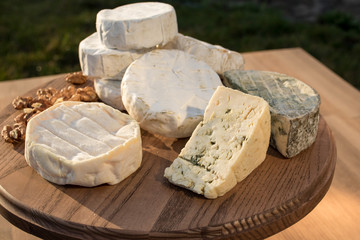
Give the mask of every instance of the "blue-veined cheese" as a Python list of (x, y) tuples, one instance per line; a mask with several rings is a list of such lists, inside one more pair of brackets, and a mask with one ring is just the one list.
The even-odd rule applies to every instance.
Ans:
[(217, 45), (213, 45), (195, 38), (178, 33), (175, 38), (163, 48), (170, 49), (175, 49), (184, 51), (193, 55), (200, 60), (205, 62), (215, 71), (222, 76), (225, 71), (233, 69), (244, 69), (244, 59), (240, 53), (226, 49), (221, 46)]
[(251, 70), (247, 71), (230, 70), (225, 73), (225, 81), (226, 85), (246, 93), (262, 97), (269, 103), (270, 107), (272, 123), (271, 140), (271, 145), (278, 149), (281, 154), (287, 158), (291, 158), (310, 146), (316, 140), (319, 120), (320, 96), (315, 90), (306, 84), (299, 80), (281, 73)]
[(206, 63), (195, 58), (194, 56), (178, 50), (168, 50), (158, 49), (145, 54), (140, 58), (134, 61), (127, 69), (122, 80), (121, 87), (121, 92), (123, 103), (128, 113), (136, 120), (137, 120), (142, 128), (154, 134), (158, 134), (168, 137), (181, 138), (190, 136), (198, 123), (202, 120), (205, 108), (212, 95), (218, 86), (222, 85), (220, 78)]
[(267, 102), (261, 98), (243, 93), (226, 87), (220, 86), (213, 95), (205, 111), (204, 118), (196, 128), (187, 143), (178, 156), (169, 167), (165, 169), (164, 176), (172, 183), (190, 190), (198, 194), (202, 194), (207, 198), (216, 198), (223, 195), (230, 190), (239, 182), (245, 178), (257, 167), (265, 160), (270, 138), (270, 115), (269, 106)]
[(89, 36), (80, 42), (79, 47), (79, 56), (80, 64), (83, 74), (90, 76), (104, 78), (121, 79), (127, 67), (136, 59), (142, 56), (142, 55), (147, 52), (151, 49), (133, 50), (128, 50), (124, 51), (113, 49), (109, 49), (102, 45), (100, 41), (97, 33), (94, 33)]
[(178, 31), (176, 14), (174, 8), (169, 4), (157, 2), (144, 2), (125, 5), (112, 9), (105, 9), (98, 12), (96, 19), (96, 28), (102, 43), (108, 48), (113, 48), (123, 50), (127, 50), (147, 48), (151, 48), (157, 45), (163, 45), (172, 40)]
[(95, 79), (94, 82), (94, 88), (99, 98), (105, 103), (116, 109), (123, 111), (125, 108), (122, 102), (121, 91), (121, 80), (119, 79), (114, 80), (112, 79), (101, 78), (99, 79)]
[(27, 126), (25, 144), (25, 158), (27, 163), (44, 178), (54, 183), (62, 185), (66, 184), (70, 184), (90, 187), (102, 184), (117, 184), (134, 172), (139, 168), (142, 160), (142, 147), (140, 129), (139, 124), (128, 115), (102, 103), (87, 103), (66, 101), (53, 106), (31, 118)]

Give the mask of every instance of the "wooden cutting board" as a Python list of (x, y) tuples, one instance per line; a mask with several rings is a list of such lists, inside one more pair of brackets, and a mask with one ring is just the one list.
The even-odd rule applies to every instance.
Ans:
[[(316, 141), (312, 146), (292, 159), (285, 159), (277, 151), (270, 147), (268, 151), (266, 160), (243, 181), (239, 183), (229, 192), (217, 199), (211, 200), (171, 184), (163, 177), (164, 169), (170, 165), (185, 144), (188, 139), (173, 139), (154, 135), (142, 130), (143, 152), (143, 160), (140, 168), (133, 174), (122, 182), (114, 186), (104, 185), (90, 188), (74, 186), (60, 186), (46, 181), (26, 164), (24, 157), (24, 144), (12, 145), (1, 139), (0, 146), (0, 212), (5, 218), (16, 226), (30, 233), (46, 239), (115, 239), (140, 239), (197, 238), (260, 239), (270, 236), (290, 226), (301, 219), (316, 206), (326, 193), (331, 183), (336, 163), (336, 149), (333, 136), (324, 119), (320, 117), (319, 129)], [(10, 105), (12, 99), (9, 99), (9, 106), (0, 112), (0, 127), (12, 123), (13, 119), (19, 112)], [(57, 78), (42, 87), (52, 86), (59, 89), (67, 85), (63, 78)], [(34, 96), (36, 89), (26, 94)], [(88, 86), (93, 83), (88, 81)]]

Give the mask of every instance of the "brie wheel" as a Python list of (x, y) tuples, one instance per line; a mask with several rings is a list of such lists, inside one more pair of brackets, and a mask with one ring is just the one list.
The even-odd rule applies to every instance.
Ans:
[(70, 184), (89, 187), (104, 184), (108, 184), (113, 185), (118, 183), (137, 170), (140, 166), (142, 158), (142, 145), (139, 125), (130, 116), (112, 108), (102, 103), (87, 103), (66, 101), (53, 106), (33, 117), (29, 122), (27, 126), (25, 145), (25, 158), (27, 163), (44, 178), (51, 182), (61, 185)]
[(102, 43), (108, 48), (114, 48), (123, 50), (149, 48), (159, 45), (163, 45), (170, 41), (177, 34), (178, 30), (176, 15), (174, 8), (169, 4), (157, 2), (144, 2), (125, 5), (114, 9), (105, 9), (98, 12), (96, 19), (96, 28)]
[(139, 122), (142, 128), (154, 134), (159, 134), (167, 137), (182, 138), (190, 136), (198, 123), (202, 120), (205, 108), (212, 95), (218, 86), (222, 85), (220, 78), (206, 63), (199, 60), (193, 56), (182, 51), (176, 50), (154, 50), (144, 55), (140, 58), (134, 61), (127, 69), (124, 75), (121, 85), (121, 93), (124, 106), (130, 115)]

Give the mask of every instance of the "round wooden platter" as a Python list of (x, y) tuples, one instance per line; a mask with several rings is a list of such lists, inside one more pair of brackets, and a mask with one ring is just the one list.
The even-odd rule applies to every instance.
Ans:
[[(163, 176), (164, 171), (179, 154), (187, 139), (172, 139), (154, 135), (142, 130), (143, 152), (143, 160), (140, 168), (133, 174), (117, 185), (104, 185), (90, 188), (74, 186), (61, 186), (48, 182), (27, 165), (24, 158), (24, 144), (13, 145), (0, 140), (0, 212), (9, 221), (21, 229), (45, 239), (109, 239), (167, 239), (171, 238), (242, 239), (261, 239), (274, 234), (290, 226), (301, 219), (316, 206), (326, 193), (331, 183), (336, 163), (336, 149), (333, 137), (324, 119), (320, 117), (319, 129), (316, 141), (312, 146), (292, 159), (285, 159), (275, 149), (269, 148), (266, 160), (245, 179), (224, 196), (211, 200), (171, 184)], [(10, 105), (0, 112), (0, 127), (12, 123), (13, 119), (19, 112)], [(59, 89), (67, 85), (63, 78), (59, 78), (42, 87), (52, 86)], [(27, 95), (35, 95), (35, 89)]]

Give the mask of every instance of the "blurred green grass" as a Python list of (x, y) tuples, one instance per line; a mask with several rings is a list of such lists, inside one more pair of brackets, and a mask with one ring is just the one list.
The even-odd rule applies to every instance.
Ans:
[[(180, 32), (187, 35), (240, 52), (293, 47), (301, 47), (311, 54), (355, 87), (360, 89), (360, 23), (352, 16), (342, 12), (332, 11), (319, 16), (316, 22), (289, 21), (281, 11), (270, 7), (264, 4), (231, 4), (226, 1), (182, 1), (162, 1), (172, 4), (176, 10)], [(105, 8), (114, 8), (121, 5), (138, 1), (88, 0), (63, 0), (59, 1), (43, 0), (2, 0), (0, 4), (0, 80), (24, 78), (68, 72), (79, 71), (78, 46), (81, 40), (96, 31), (95, 24), (97, 12)]]

